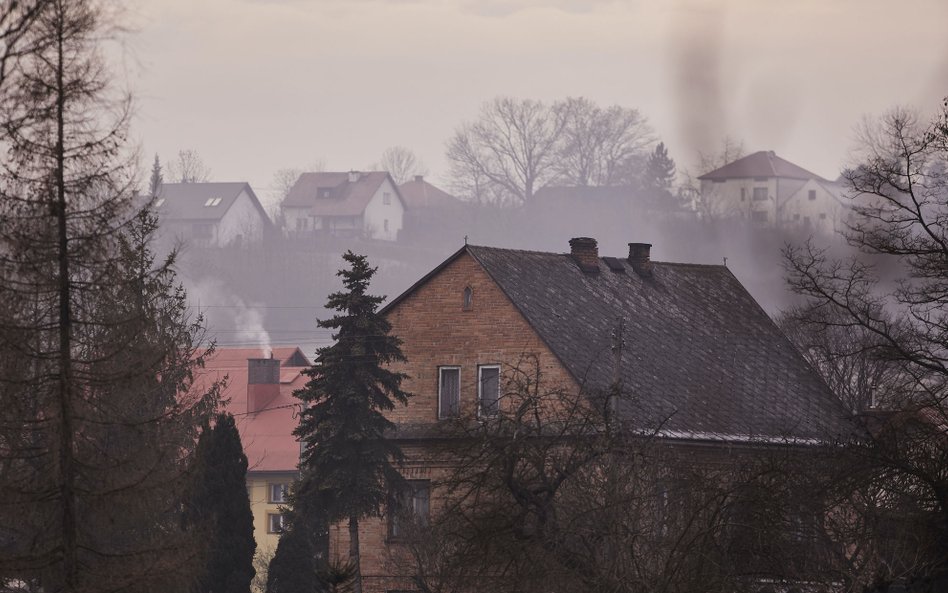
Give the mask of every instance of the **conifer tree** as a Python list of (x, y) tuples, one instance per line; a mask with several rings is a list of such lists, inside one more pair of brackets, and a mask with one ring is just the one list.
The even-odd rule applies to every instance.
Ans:
[(200, 320), (189, 316), (185, 296), (175, 281), (172, 256), (157, 262), (149, 246), (157, 225), (153, 212), (137, 209), (133, 153), (125, 149), (129, 104), (125, 95), (113, 93), (99, 50), (109, 24), (102, 19), (108, 3), (91, 0), (44, 1), (19, 46), (27, 49), (9, 63), (0, 99), (0, 279), (0, 530), (0, 583), (25, 583), (47, 592), (151, 591), (178, 590), (188, 585), (194, 567), (195, 534), (181, 531), (180, 503), (199, 428), (218, 403), (217, 391), (194, 389), (194, 369), (204, 358)]
[(188, 512), (190, 521), (206, 536), (206, 567), (199, 579), (198, 590), (202, 593), (249, 593), (250, 585), (255, 573), (253, 562), (256, 545), (253, 534), (253, 517), (246, 485), (247, 462), (233, 415), (222, 413), (215, 416), (213, 425), (204, 426), (197, 448), (195, 482)]
[(334, 329), (333, 344), (318, 351), (314, 365), (304, 372), (309, 378), (306, 386), (295, 394), (305, 405), (296, 434), (304, 445), (300, 466), (303, 479), (297, 497), (327, 496), (333, 501), (329, 509), (329, 521), (347, 520), (350, 539), (349, 559), (355, 571), (354, 591), (361, 593), (359, 521), (380, 514), (392, 489), (402, 486), (403, 481), (395, 465), (403, 458), (400, 448), (385, 436), (395, 426), (383, 415), (397, 404), (406, 404), (410, 395), (401, 389), (404, 374), (386, 368), (387, 364), (405, 360), (397, 337), (390, 335), (391, 325), (377, 310), (384, 297), (367, 295), (369, 283), (376, 269), (369, 266), (366, 258), (348, 251), (343, 257), (350, 267), (337, 272), (343, 278), (344, 290), (329, 295), (327, 308), (339, 312), (334, 317), (318, 322), (319, 327)]
[(155, 156), (149, 181), (149, 198), (156, 198), (161, 191), (163, 183), (163, 174), (162, 169), (158, 155), (156, 154)]
[(654, 206), (658, 207), (671, 208), (674, 197), (671, 190), (676, 174), (676, 166), (674, 160), (669, 157), (667, 149), (661, 141), (647, 158), (643, 181), (644, 188), (648, 194)]

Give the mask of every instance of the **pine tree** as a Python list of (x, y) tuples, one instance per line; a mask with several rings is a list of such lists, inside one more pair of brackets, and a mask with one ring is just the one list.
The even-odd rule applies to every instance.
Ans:
[(202, 593), (249, 593), (250, 585), (255, 573), (253, 562), (256, 545), (253, 534), (253, 517), (246, 485), (247, 462), (233, 415), (223, 413), (216, 415), (213, 424), (204, 426), (197, 448), (195, 481), (188, 511), (189, 523), (197, 527), (206, 537), (206, 567), (199, 580), (198, 590)]
[(181, 531), (180, 503), (199, 428), (218, 402), (217, 390), (195, 390), (193, 369), (202, 362), (200, 319), (192, 319), (172, 270), (173, 256), (157, 262), (149, 246), (157, 225), (153, 212), (136, 210), (134, 163), (124, 147), (130, 103), (113, 93), (98, 49), (107, 25), (102, 19), (103, 3), (87, 0), (44, 2), (23, 43), (30, 49), (12, 63), (0, 102), (0, 278), (0, 501), (0, 582), (25, 582), (49, 592), (147, 591), (181, 589), (192, 574), (195, 534)]
[(676, 166), (674, 160), (669, 157), (667, 149), (661, 141), (647, 158), (643, 181), (644, 188), (653, 206), (661, 208), (672, 208), (675, 197), (671, 191), (676, 174)]
[(156, 153), (153, 164), (149, 184), (149, 197), (154, 199), (160, 194), (163, 183), (163, 174), (158, 155)]
[(400, 448), (385, 436), (395, 426), (383, 415), (398, 403), (405, 405), (410, 395), (400, 389), (404, 374), (387, 369), (387, 364), (405, 360), (397, 337), (390, 335), (391, 325), (376, 311), (384, 297), (367, 295), (366, 291), (376, 269), (369, 266), (366, 258), (348, 251), (343, 257), (350, 267), (339, 271), (345, 290), (329, 295), (327, 308), (339, 313), (330, 319), (319, 321), (319, 327), (334, 329), (334, 344), (319, 350), (314, 365), (304, 372), (310, 378), (305, 387), (294, 393), (305, 405), (296, 434), (304, 445), (300, 466), (304, 487), (299, 490), (297, 497), (329, 496), (332, 501), (329, 511), (329, 521), (347, 520), (350, 538), (349, 558), (355, 570), (354, 591), (361, 593), (360, 553), (358, 528), (361, 519), (380, 515), (390, 491), (404, 483), (395, 465), (403, 458)]

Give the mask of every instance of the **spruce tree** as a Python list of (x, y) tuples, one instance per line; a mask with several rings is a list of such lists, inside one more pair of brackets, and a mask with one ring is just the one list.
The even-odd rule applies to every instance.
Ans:
[(195, 482), (188, 512), (190, 523), (206, 536), (206, 557), (205, 568), (199, 579), (198, 590), (203, 593), (249, 593), (251, 582), (255, 574), (253, 561), (256, 545), (253, 534), (253, 517), (246, 485), (247, 461), (233, 415), (222, 413), (216, 416), (213, 425), (204, 426), (197, 448)]
[(380, 515), (392, 489), (400, 487), (404, 483), (395, 465), (403, 458), (400, 448), (385, 435), (395, 427), (383, 414), (399, 404), (406, 404), (410, 395), (400, 388), (405, 375), (387, 368), (390, 363), (405, 360), (400, 348), (401, 341), (390, 334), (391, 325), (376, 311), (385, 297), (368, 295), (366, 291), (376, 269), (369, 266), (366, 258), (348, 251), (343, 257), (350, 267), (337, 272), (343, 278), (344, 290), (329, 295), (327, 308), (339, 312), (330, 319), (319, 321), (318, 326), (335, 330), (333, 344), (318, 351), (314, 365), (304, 372), (310, 378), (305, 387), (294, 394), (305, 404), (296, 433), (303, 445), (300, 467), (304, 486), (298, 493), (299, 497), (330, 497), (329, 517), (331, 521), (347, 520), (350, 538), (349, 559), (355, 571), (354, 591), (361, 593), (359, 522), (365, 518)]
[(149, 181), (149, 197), (153, 199), (157, 197), (161, 191), (163, 183), (163, 174), (162, 169), (158, 155), (156, 154), (155, 156)]
[(674, 199), (671, 189), (676, 175), (676, 166), (674, 160), (669, 157), (667, 149), (661, 141), (648, 157), (643, 178), (643, 185), (653, 206), (661, 208), (670, 208)]

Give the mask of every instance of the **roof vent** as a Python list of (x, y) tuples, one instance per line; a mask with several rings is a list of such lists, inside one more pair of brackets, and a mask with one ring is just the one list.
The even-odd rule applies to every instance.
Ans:
[(652, 277), (652, 264), (650, 260), (650, 252), (651, 244), (647, 243), (629, 243), (629, 255), (628, 260), (637, 274), (643, 278)]
[(598, 245), (595, 239), (587, 237), (578, 237), (570, 240), (569, 243), (571, 250), (570, 254), (584, 273), (599, 273), (599, 268)]
[(359, 181), (360, 177), (360, 171), (350, 170), (348, 174), (348, 181), (351, 183), (355, 183)]

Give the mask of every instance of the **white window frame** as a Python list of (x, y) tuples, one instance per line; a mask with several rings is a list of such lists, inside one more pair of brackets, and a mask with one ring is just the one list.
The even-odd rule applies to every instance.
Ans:
[[(438, 366), (438, 419), (443, 420), (458, 417), (460, 416), (460, 393), (461, 371), (461, 366), (444, 365), (446, 366)], [(442, 409), (442, 391), (443, 383), (442, 378), (444, 370), (456, 370), (458, 377), (458, 392), (457, 396), (458, 406), (458, 416), (445, 416)]]
[[(285, 482), (273, 482), (268, 484), (268, 491), (267, 495), (269, 503), (276, 504), (281, 504), (287, 502), (287, 495), (289, 491), (289, 484)], [(281, 492), (279, 497), (274, 496), (274, 487), (279, 487)]]
[(285, 528), (285, 516), (281, 513), (267, 513), (267, 532), (273, 534), (281, 534)]
[[(501, 379), (501, 366), (498, 364), (484, 364), (477, 367), (477, 382), (478, 388), (477, 411), (478, 417), (491, 417), (497, 415), (499, 411), (501, 395), (500, 391)], [(484, 369), (497, 369), (497, 400), (496, 404), (497, 408), (493, 414), (486, 414), (482, 404), (483, 400), (482, 393), (483, 382), (482, 373)]]

